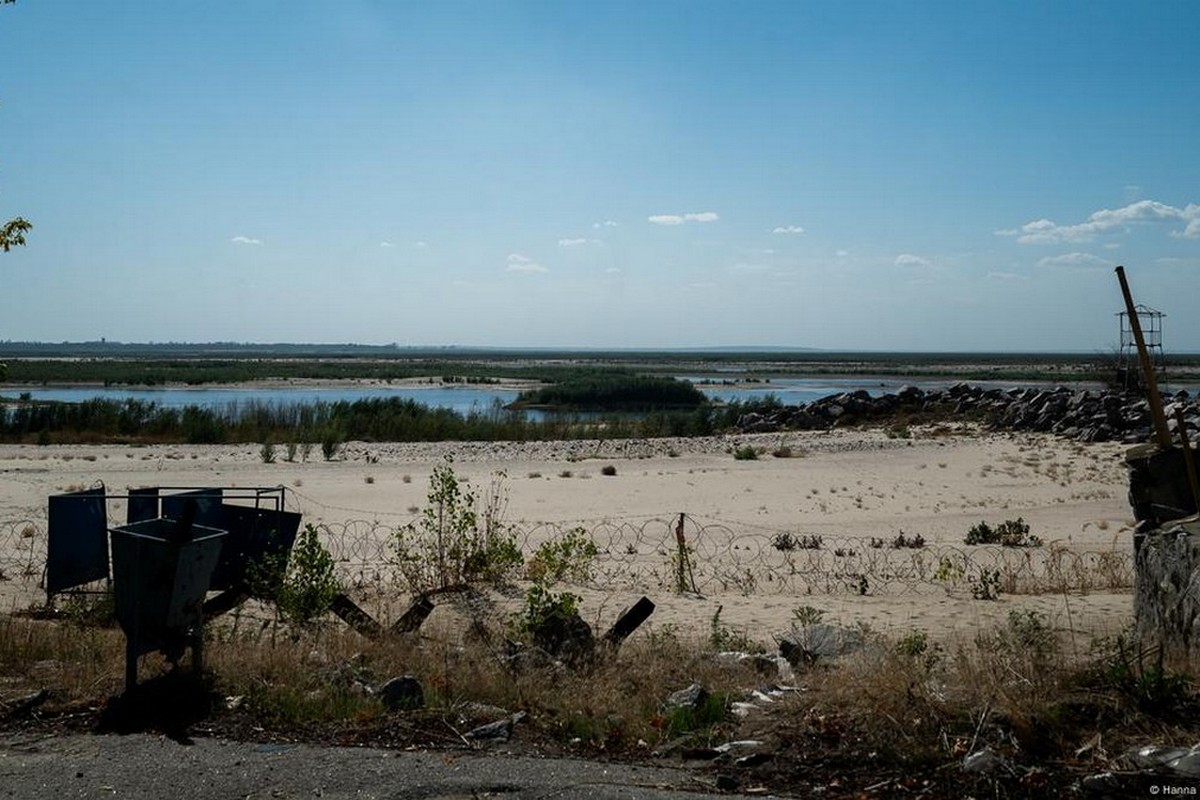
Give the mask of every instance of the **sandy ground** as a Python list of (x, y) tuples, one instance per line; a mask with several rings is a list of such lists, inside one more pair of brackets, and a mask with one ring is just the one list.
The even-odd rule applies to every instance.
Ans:
[[(347, 444), (333, 461), (322, 460), (319, 448), (291, 463), (280, 445), (275, 463), (263, 463), (260, 446), (0, 446), (0, 547), (13, 546), (14, 523), (30, 519), (44, 528), (48, 495), (103, 483), (111, 494), (142, 486), (284, 486), (290, 508), (304, 513), (304, 521), (338, 526), (350, 521), (370, 521), (385, 529), (411, 522), (424, 504), (432, 469), (452, 455), (456, 472), (482, 493), (503, 470), (507, 519), (526, 531), (581, 525), (591, 530), (666, 531), (681, 512), (688, 516), (688, 530), (720, 529), (738, 550), (739, 536), (761, 543), (781, 533), (824, 537), (825, 547), (868, 553), (870, 539), (920, 534), (931, 546), (958, 547), (970, 525), (1022, 517), (1047, 546), (1070, 552), (1131, 551), (1131, 523), (1121, 445), (1086, 445), (1044, 436), (978, 433), (970, 428), (914, 429), (911, 439), (890, 438), (879, 432), (848, 431), (751, 435), (697, 439), (511, 444), (507, 443)], [(843, 590), (802, 593), (764, 585), (708, 582), (698, 594), (676, 595), (665, 587), (616, 585), (585, 593), (585, 617), (603, 627), (643, 592), (660, 605), (650, 625), (705, 632), (719, 605), (722, 622), (761, 641), (786, 628), (800, 605), (821, 609), (827, 621), (866, 625), (898, 635), (918, 627), (940, 637), (968, 636), (1004, 620), (1012, 609), (1033, 608), (1080, 637), (1117, 632), (1132, 621), (1132, 595), (1130, 589), (1004, 594), (997, 602), (973, 599), (964, 581), (952, 586), (932, 582), (860, 595)], [(39, 597), (34, 581), (10, 576), (0, 583), (0, 601), (8, 608)], [(736, 460), (731, 452), (749, 444), (762, 451), (758, 460)], [(112, 502), (109, 520), (124, 520), (123, 505)], [(771, 455), (786, 447), (791, 457)]]

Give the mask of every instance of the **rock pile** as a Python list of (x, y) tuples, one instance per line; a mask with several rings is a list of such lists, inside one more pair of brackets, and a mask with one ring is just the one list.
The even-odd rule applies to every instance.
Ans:
[[(874, 397), (864, 390), (831, 395), (807, 404), (780, 407), (746, 413), (736, 423), (742, 433), (778, 432), (784, 430), (821, 430), (840, 425), (864, 423), (883, 423), (915, 415), (947, 419), (960, 418), (981, 421), (991, 429), (1050, 433), (1087, 442), (1117, 441), (1132, 444), (1148, 441), (1153, 433), (1149, 403), (1140, 395), (1108, 390), (1056, 388), (983, 388), (963, 383), (940, 389), (924, 389), (910, 385), (897, 392)], [(1200, 406), (1185, 391), (1163, 397), (1169, 424), (1174, 428), (1175, 406), (1180, 405), (1190, 428), (1200, 429)]]

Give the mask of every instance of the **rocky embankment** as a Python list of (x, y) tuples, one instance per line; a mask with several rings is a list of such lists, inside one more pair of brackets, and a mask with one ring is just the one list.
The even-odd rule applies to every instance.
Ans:
[[(737, 422), (738, 429), (746, 433), (775, 432), (785, 430), (820, 430), (850, 424), (901, 424), (910, 419), (928, 420), (961, 418), (980, 421), (991, 429), (1051, 433), (1080, 441), (1138, 443), (1151, 439), (1153, 422), (1148, 401), (1140, 395), (1115, 391), (1074, 389), (1066, 387), (998, 389), (959, 384), (947, 388), (926, 390), (911, 385), (895, 393), (873, 397), (864, 390), (833, 395), (803, 405), (785, 406), (761, 412), (746, 413)], [(1190, 430), (1200, 429), (1200, 405), (1184, 391), (1163, 396), (1169, 425), (1175, 430), (1175, 407), (1181, 407)]]

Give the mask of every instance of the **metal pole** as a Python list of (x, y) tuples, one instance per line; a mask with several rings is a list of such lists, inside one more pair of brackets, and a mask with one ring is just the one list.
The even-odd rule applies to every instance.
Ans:
[(1114, 269), (1118, 277), (1138, 352), (1139, 359), (1143, 372), (1147, 396), (1150, 407), (1158, 443), (1165, 448), (1171, 447), (1171, 439), (1153, 367), (1148, 354), (1138, 316), (1126, 278), (1123, 266), (1118, 266)]
[(1192, 495), (1194, 506), (1200, 513), (1200, 480), (1197, 475), (1197, 469), (1186, 427), (1186, 422), (1182, 408), (1177, 405), (1175, 408), (1177, 425), (1177, 432), (1179, 436)]

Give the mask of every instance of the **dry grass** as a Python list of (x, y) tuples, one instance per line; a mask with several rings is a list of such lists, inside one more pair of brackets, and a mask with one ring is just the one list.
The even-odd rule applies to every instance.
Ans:
[(45, 688), (52, 690), (57, 702), (68, 704), (85, 702), (109, 696), (120, 691), (123, 683), (124, 636), (117, 629), (88, 627), (59, 621), (35, 620), (0, 614), (0, 687), (11, 688), (14, 693)]
[[(818, 753), (824, 765), (843, 777), (864, 771), (902, 788), (933, 796), (999, 796), (1042, 797), (1063, 790), (1084, 776), (1114, 769), (1119, 755), (1147, 744), (1191, 745), (1197, 738), (1200, 705), (1189, 677), (1197, 665), (1179, 654), (1159, 667), (1151, 658), (1138, 666), (1111, 641), (1091, 643), (1078, 658), (1036, 615), (1014, 615), (1005, 626), (981, 633), (975, 640), (946, 647), (933, 644), (919, 631), (898, 641), (876, 639), (861, 653), (834, 666), (812, 668), (799, 678), (805, 690), (748, 721), (738, 735), (769, 740), (776, 751)], [(986, 748), (999, 755), (1007, 766), (985, 777), (965, 775), (960, 767), (965, 757)], [(802, 768), (782, 769), (776, 780), (796, 789), (808, 779)], [(985, 781), (968, 792), (959, 781)]]
[[(723, 667), (711, 657), (711, 651), (697, 643), (687, 643), (669, 634), (642, 638), (628, 643), (622, 650), (575, 669), (535, 657), (511, 660), (499, 628), (484, 635), (442, 629), (419, 638), (406, 636), (370, 641), (337, 626), (295, 638), (268, 627), (214, 640), (207, 655), (222, 694), (244, 697), (244, 711), (271, 728), (327, 722), (372, 720), (386, 714), (380, 702), (362, 687), (377, 687), (392, 677), (411, 674), (425, 689), (426, 715), (457, 730), (459, 724), (487, 722), (506, 712), (526, 711), (541, 735), (562, 743), (573, 742), (607, 750), (635, 747), (639, 740), (652, 746), (685, 732), (662, 710), (664, 698), (697, 680), (721, 698), (741, 696), (762, 679), (745, 667)], [(716, 736), (717, 726), (704, 735)]]
[[(794, 693), (738, 719), (727, 708), (778, 677), (715, 658), (715, 651), (732, 643), (714, 629), (710, 638), (684, 638), (668, 628), (638, 632), (620, 651), (571, 668), (536, 656), (512, 659), (501, 614), (448, 613), (430, 619), (421, 634), (368, 640), (332, 621), (304, 631), (287, 629), (268, 618), (233, 615), (209, 627), (206, 657), (216, 701), (204, 717), (205, 729), (218, 733), (388, 745), (464, 746), (463, 732), (516, 711), (528, 712), (520, 737), (570, 749), (634, 756), (663, 748), (711, 746), (736, 739), (761, 739), (777, 753), (805, 752), (806, 759), (776, 759), (774, 781), (795, 788), (823, 769), (840, 778), (913, 774), (953, 781), (962, 758), (987, 746), (1016, 766), (994, 780), (1014, 780), (1046, 765), (1069, 777), (1101, 771), (1129, 747), (1148, 744), (1191, 744), (1200, 732), (1200, 709), (1189, 676), (1197, 665), (1181, 656), (1159, 660), (1125, 640), (1080, 643), (1036, 613), (1012, 613), (1006, 623), (966, 641), (937, 642), (919, 630), (895, 640), (866, 631), (864, 648), (839, 660), (798, 666)], [(83, 708), (99, 709), (122, 690), (124, 638), (117, 629), (87, 628), (66, 620), (46, 621), (4, 616), (0, 618), (0, 724), (4, 723), (4, 703), (25, 693), (49, 688), (46, 717)], [(425, 690), (424, 709), (389, 712), (370, 690), (399, 675), (414, 675)], [(715, 698), (703, 715), (667, 710), (664, 698), (697, 681)], [(168, 669), (160, 656), (144, 657), (139, 674), (143, 682)], [(753, 647), (743, 636), (734, 644)]]

